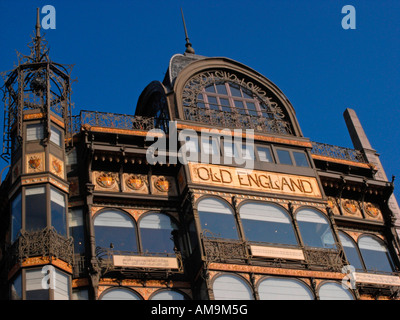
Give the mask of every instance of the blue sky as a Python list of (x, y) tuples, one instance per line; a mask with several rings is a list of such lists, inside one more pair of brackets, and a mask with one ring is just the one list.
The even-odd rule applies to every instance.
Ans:
[[(28, 54), (26, 45), (34, 31), (36, 8), (49, 4), (56, 8), (56, 30), (45, 30), (45, 37), (49, 43), (51, 59), (56, 62), (75, 65), (71, 75), (78, 80), (73, 85), (74, 114), (83, 109), (134, 114), (138, 97), (147, 84), (154, 80), (163, 81), (171, 55), (184, 52), (185, 39), (180, 12), (183, 7), (190, 39), (197, 54), (211, 57), (222, 56), (237, 60), (266, 76), (284, 92), (294, 107), (304, 135), (314, 141), (353, 148), (342, 114), (347, 107), (355, 109), (374, 150), (378, 152), (389, 179), (394, 175), (398, 176), (396, 185), (400, 186), (399, 150), (400, 96), (400, 0), (318, 0), (251, 0), (247, 1), (231, 0), (172, 0), (164, 1), (106, 0), (64, 1), (0, 0), (0, 44), (0, 71), (11, 70), (17, 61), (16, 50)], [(344, 30), (340, 24), (344, 16), (341, 12), (343, 5), (353, 5), (356, 10), (356, 30)], [(396, 189), (398, 201), (400, 192)]]

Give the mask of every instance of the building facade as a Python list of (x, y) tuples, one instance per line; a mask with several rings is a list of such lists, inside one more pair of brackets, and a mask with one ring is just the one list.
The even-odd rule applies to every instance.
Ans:
[(400, 284), (399, 272), (398, 207), (393, 195), (393, 181), (388, 181), (375, 150), (371, 147), (354, 110), (346, 109), (344, 115), (355, 149), (351, 149), (314, 142), (303, 136), (294, 108), (281, 90), (262, 74), (234, 60), (196, 55), (189, 42), (185, 54), (176, 54), (171, 59), (164, 79), (147, 85), (138, 99), (135, 115), (82, 111), (71, 114), (70, 69), (49, 59), (38, 24), (29, 54), (8, 74), (4, 84), (5, 120), (2, 157), (9, 161), (10, 169), (1, 186), (0, 265), (2, 299), (46, 300), (67, 299), (197, 300), (340, 299), (398, 299)]

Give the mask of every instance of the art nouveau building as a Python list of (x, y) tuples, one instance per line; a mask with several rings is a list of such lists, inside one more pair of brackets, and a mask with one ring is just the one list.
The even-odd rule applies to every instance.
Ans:
[(397, 299), (400, 286), (397, 223), (398, 207), (392, 195), (394, 183), (387, 180), (376, 153), (371, 147), (353, 110), (345, 110), (345, 119), (355, 146), (354, 150), (314, 142), (302, 134), (294, 109), (282, 91), (262, 74), (232, 59), (197, 56), (189, 44), (185, 53), (171, 57), (165, 79), (149, 83), (138, 99), (135, 116), (82, 110), (77, 114), (70, 114), (70, 69), (50, 61), (44, 50), (38, 28), (30, 58), (21, 61), (5, 80), (5, 121), (3, 157), (9, 159), (10, 169), (1, 186), (1, 295), (3, 299), (196, 299), (200, 300), (241, 299)]

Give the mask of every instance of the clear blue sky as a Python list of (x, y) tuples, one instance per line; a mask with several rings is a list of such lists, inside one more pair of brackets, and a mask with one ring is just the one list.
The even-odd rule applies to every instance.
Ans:
[[(379, 153), (388, 177), (397, 176), (397, 189), (400, 189), (400, 131), (398, 127), (400, 120), (400, 0), (301, 0), (260, 0), (256, 1), (222, 0), (163, 0), (133, 1), (123, 0), (107, 1), (103, 0), (65, 1), (0, 0), (0, 44), (0, 71), (11, 70), (17, 61), (15, 50), (29, 54), (26, 45), (34, 31), (36, 8), (49, 4), (56, 8), (56, 29), (45, 31), (50, 48), (51, 59), (56, 62), (75, 65), (71, 76), (79, 81), (74, 83), (72, 99), (75, 104), (75, 114), (84, 109), (133, 114), (140, 92), (153, 80), (163, 81), (171, 55), (184, 52), (185, 40), (180, 12), (183, 7), (190, 39), (197, 54), (208, 56), (224, 56), (238, 61), (260, 72), (276, 84), (286, 95), (294, 107), (304, 135), (314, 141), (353, 148), (342, 114), (347, 107), (355, 109), (373, 147)], [(340, 24), (344, 16), (341, 12), (343, 5), (353, 5), (356, 10), (356, 30), (344, 30)], [(400, 192), (396, 189), (397, 198), (400, 202)]]

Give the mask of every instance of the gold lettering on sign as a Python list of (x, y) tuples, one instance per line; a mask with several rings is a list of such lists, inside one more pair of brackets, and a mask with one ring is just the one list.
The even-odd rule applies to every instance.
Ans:
[(151, 257), (137, 256), (133, 256), (113, 255), (113, 262), (114, 266), (125, 267), (132, 267), (151, 268), (174, 269), (179, 269), (178, 262), (177, 258), (167, 257)]
[(322, 196), (316, 179), (312, 177), (299, 176), (293, 175), (237, 168), (229, 167), (223, 167), (215, 165), (205, 164), (189, 163), (190, 174), (193, 182), (202, 184), (215, 185), (223, 187), (227, 187), (274, 193), (295, 195), (321, 198)]

